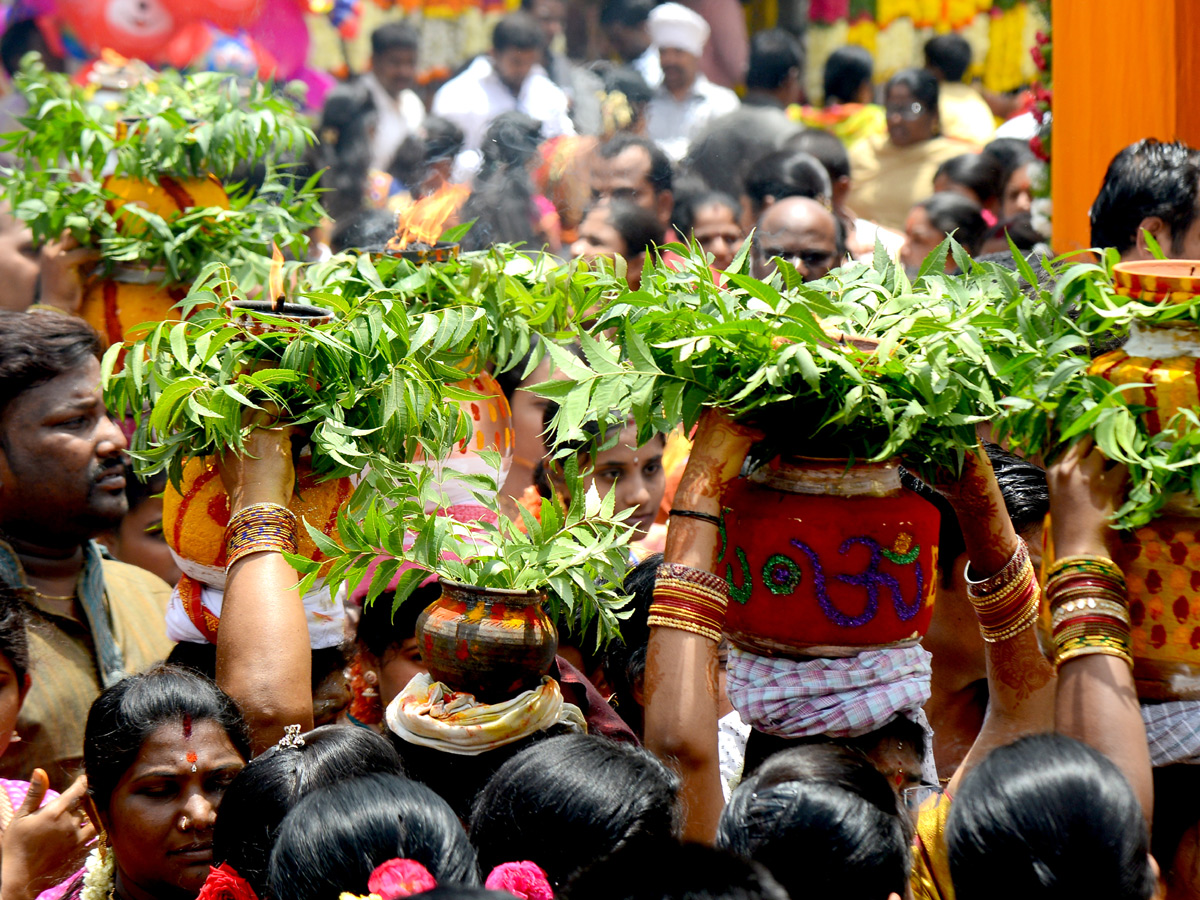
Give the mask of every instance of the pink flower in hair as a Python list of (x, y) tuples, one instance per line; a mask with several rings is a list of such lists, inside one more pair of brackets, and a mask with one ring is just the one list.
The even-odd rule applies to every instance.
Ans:
[(436, 887), (436, 881), (424, 865), (414, 860), (395, 858), (383, 863), (373, 871), (368, 881), (368, 889), (383, 900), (393, 900), (430, 890)]
[(522, 900), (553, 900), (554, 894), (546, 874), (537, 864), (531, 861), (503, 863), (493, 869), (486, 879), (485, 886), (488, 890), (495, 890), (507, 892)]

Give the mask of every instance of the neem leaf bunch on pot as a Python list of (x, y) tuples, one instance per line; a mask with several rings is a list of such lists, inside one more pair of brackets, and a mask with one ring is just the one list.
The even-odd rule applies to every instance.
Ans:
[(10, 136), (4, 148), (21, 162), (6, 174), (4, 193), (14, 216), (28, 224), (38, 245), (70, 232), (80, 243), (100, 250), (102, 280), (86, 295), (82, 314), (112, 343), (119, 341), (130, 326), (166, 316), (204, 266), (218, 260), (234, 267), (268, 252), (272, 240), (285, 244), (300, 258), (308, 247), (305, 234), (321, 217), (314, 178), (300, 182), (286, 173), (314, 138), (291, 98), (258, 81), (249, 85), (245, 94), (234, 79), (213, 72), (187, 76), (165, 71), (128, 89), (115, 109), (93, 98), (93, 92), (32, 61), (16, 77), (17, 87), (29, 102), (29, 112), (19, 119), (25, 130)]
[[(129, 410), (137, 423), (130, 449), (141, 475), (166, 470), (175, 486), (179, 486), (185, 461), (243, 447), (247, 412), (267, 408), (278, 414), (280, 425), (299, 427), (307, 437), (313, 472), (320, 480), (357, 475), (368, 466), (379, 471), (421, 449), (435, 458), (470, 432), (457, 407), (444, 402), (443, 384), (460, 380), (464, 372), (454, 366), (472, 353), (470, 332), (435, 345), (418, 337), (424, 332), (441, 332), (440, 312), (409, 314), (401, 303), (360, 300), (348, 302), (335, 293), (302, 293), (294, 301), (317, 310), (290, 319), (269, 309), (255, 310), (238, 289), (227, 267), (216, 263), (202, 273), (183, 304), (186, 321), (159, 323), (135, 342), (110, 348), (103, 363), (105, 396), (111, 410)], [(242, 300), (232, 313), (226, 306)], [(121, 356), (125, 368), (114, 371)]]

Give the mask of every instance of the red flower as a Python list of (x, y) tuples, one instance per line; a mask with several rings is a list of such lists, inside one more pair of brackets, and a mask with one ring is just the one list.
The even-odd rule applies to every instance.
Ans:
[(1030, 141), (1030, 148), (1037, 158), (1048, 162), (1050, 158), (1046, 152), (1040, 135), (1035, 135)]
[(379, 895), (384, 900), (394, 900), (433, 889), (437, 886), (434, 878), (422, 864), (414, 860), (396, 858), (383, 863), (373, 871), (368, 881), (368, 887), (371, 893)]
[(1034, 46), (1030, 51), (1032, 57), (1038, 69), (1044, 71), (1046, 68), (1046, 61), (1040, 47)]
[(503, 891), (513, 895), (521, 900), (554, 900), (554, 895), (546, 874), (536, 863), (529, 861), (503, 863), (493, 869), (485, 881), (485, 889)]
[(1048, 35), (1042, 31), (1038, 31), (1035, 37), (1036, 43), (1040, 46), (1049, 43), (1050, 39)]
[(197, 900), (258, 900), (255, 892), (248, 882), (244, 879), (228, 864), (224, 863), (217, 867), (210, 867), (210, 872), (197, 896)]

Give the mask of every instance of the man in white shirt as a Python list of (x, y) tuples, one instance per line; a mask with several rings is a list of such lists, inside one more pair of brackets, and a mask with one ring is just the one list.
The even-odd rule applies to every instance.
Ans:
[(547, 140), (563, 134), (574, 135), (575, 131), (569, 115), (569, 102), (564, 92), (551, 81), (539, 63), (544, 45), (543, 31), (537, 20), (527, 13), (517, 12), (505, 17), (497, 24), (493, 33), (491, 54), (478, 57), (460, 74), (445, 84), (434, 97), (432, 112), (458, 125), (464, 133), (464, 150), (455, 163), (459, 178), (471, 176), (478, 168), (481, 157), (479, 151), (488, 125), (502, 112), (517, 110), (543, 122), (542, 137)]
[(416, 76), (419, 36), (415, 28), (405, 22), (393, 21), (378, 28), (371, 35), (372, 52), (371, 71), (362, 78), (372, 97), (376, 111), (376, 125), (371, 148), (371, 168), (387, 171), (398, 148), (408, 136), (418, 134), (425, 115), (424, 104), (411, 88)]
[(739, 101), (734, 91), (712, 84), (699, 70), (699, 61), (710, 32), (707, 22), (697, 13), (677, 3), (669, 2), (658, 6), (648, 15), (648, 31), (658, 51), (664, 80), (647, 107), (647, 133), (673, 160), (678, 161), (685, 156), (691, 138), (709, 121), (739, 108)]

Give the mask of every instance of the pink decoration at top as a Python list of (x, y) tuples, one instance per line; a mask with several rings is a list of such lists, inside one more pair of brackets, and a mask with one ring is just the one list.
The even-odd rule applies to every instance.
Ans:
[(830, 24), (849, 16), (850, 0), (811, 0), (809, 13), (810, 21), (823, 24)]
[(492, 870), (485, 882), (485, 887), (489, 890), (505, 891), (522, 900), (554, 900), (554, 894), (546, 874), (537, 864), (531, 861), (503, 863)]
[(373, 871), (368, 881), (368, 889), (383, 900), (394, 900), (433, 889), (437, 886), (434, 878), (422, 864), (414, 860), (395, 858), (383, 863)]

